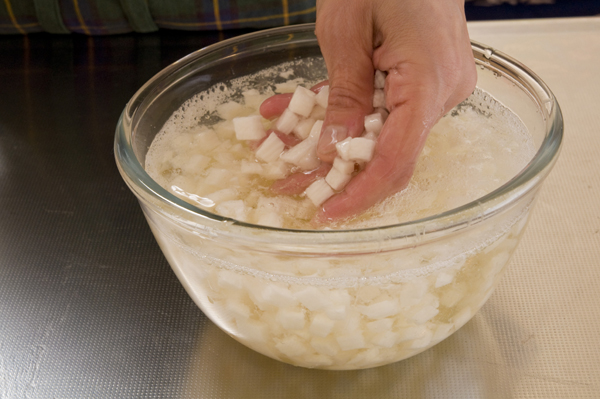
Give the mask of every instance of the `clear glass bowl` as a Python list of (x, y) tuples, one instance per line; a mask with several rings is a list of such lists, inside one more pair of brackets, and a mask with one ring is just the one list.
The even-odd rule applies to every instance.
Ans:
[(185, 100), (219, 82), (246, 75), (283, 62), (320, 55), (313, 24), (267, 30), (224, 41), (193, 53), (161, 71), (139, 90), (128, 103), (117, 126), (115, 141), (115, 156), (121, 175), (138, 199), (156, 239), (174, 271), (193, 300), (215, 324), (238, 341), (263, 354), (294, 365), (327, 369), (359, 369), (383, 365), (410, 357), (442, 341), (466, 323), (489, 298), (522, 234), (541, 184), (557, 159), (562, 138), (563, 124), (560, 109), (552, 93), (538, 77), (518, 62), (481, 44), (472, 43), (473, 52), (478, 68), (478, 87), (489, 93), (519, 116), (533, 137), (537, 152), (525, 168), (505, 185), (473, 202), (447, 212), (407, 223), (367, 229), (342, 231), (291, 230), (263, 227), (234, 221), (195, 207), (159, 186), (144, 170), (145, 155), (153, 139), (167, 119)]

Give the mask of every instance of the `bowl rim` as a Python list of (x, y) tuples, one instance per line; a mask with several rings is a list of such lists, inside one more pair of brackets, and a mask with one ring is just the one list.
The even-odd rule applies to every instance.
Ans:
[[(218, 229), (220, 225), (229, 229), (233, 226), (244, 231), (269, 235), (271, 239), (275, 237), (287, 238), (317, 234), (327, 242), (347, 242), (348, 235), (361, 235), (360, 241), (373, 239), (373, 232), (386, 239), (437, 233), (470, 225), (493, 216), (517, 201), (538, 186), (548, 174), (556, 161), (562, 144), (564, 126), (560, 106), (548, 86), (530, 69), (515, 59), (490, 47), (471, 40), (475, 61), (496, 69), (502, 73), (509, 71), (523, 81), (516, 81), (538, 105), (546, 124), (546, 134), (538, 150), (526, 167), (506, 183), (489, 193), (475, 200), (444, 212), (401, 223), (356, 229), (306, 230), (270, 227), (243, 222), (215, 214), (184, 201), (159, 185), (147, 173), (135, 155), (131, 140), (135, 128), (132, 124), (139, 106), (156, 85), (175, 72), (211, 53), (238, 45), (269, 37), (289, 36), (295, 34), (314, 34), (314, 23), (309, 23), (268, 29), (237, 36), (205, 47), (187, 55), (161, 70), (144, 84), (129, 100), (118, 121), (115, 134), (114, 149), (117, 166), (123, 178), (129, 187), (140, 200), (147, 195), (163, 204), (182, 210)], [(484, 209), (483, 204), (494, 204)]]

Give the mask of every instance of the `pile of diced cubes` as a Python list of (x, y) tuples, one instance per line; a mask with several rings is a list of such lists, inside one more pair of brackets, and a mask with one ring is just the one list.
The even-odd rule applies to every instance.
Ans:
[[(256, 159), (267, 164), (282, 161), (303, 172), (308, 172), (320, 167), (321, 161), (317, 155), (317, 148), (323, 125), (323, 119), (314, 119), (315, 114), (324, 119), (324, 111), (327, 106), (329, 94), (329, 86), (323, 86), (317, 93), (299, 85), (293, 94), (288, 106), (273, 124), (274, 130), (285, 135), (294, 135), (300, 142), (286, 150), (286, 143), (273, 131), (267, 136), (260, 114), (232, 119), (237, 140), (262, 141), (255, 153)], [(336, 144), (337, 155), (330, 170), (326, 176), (315, 181), (305, 190), (305, 194), (317, 207), (336, 193), (342, 191), (352, 178), (373, 157), (376, 141), (388, 113), (385, 107), (384, 87), (385, 73), (376, 70), (374, 81), (373, 107), (375, 112), (365, 117), (363, 134), (359, 137), (349, 137)], [(321, 112), (314, 112), (318, 108)]]

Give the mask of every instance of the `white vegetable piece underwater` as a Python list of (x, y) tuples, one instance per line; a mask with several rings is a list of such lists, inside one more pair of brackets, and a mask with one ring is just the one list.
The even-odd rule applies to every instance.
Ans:
[(285, 148), (285, 144), (279, 138), (275, 133), (271, 133), (267, 139), (259, 146), (256, 152), (256, 157), (260, 160), (265, 162), (269, 162), (276, 161)]
[(298, 86), (296, 89), (288, 106), (288, 109), (298, 115), (305, 117), (309, 117), (313, 108), (315, 104), (315, 98), (316, 94), (312, 91), (301, 86)]
[(233, 118), (233, 123), (236, 136), (237, 140), (260, 140), (266, 136), (266, 132), (262, 123), (262, 117), (259, 115), (250, 115), (252, 116)]
[(308, 198), (312, 201), (315, 206), (319, 206), (329, 198), (335, 194), (331, 186), (323, 179), (319, 179), (314, 182), (307, 188), (305, 192)]

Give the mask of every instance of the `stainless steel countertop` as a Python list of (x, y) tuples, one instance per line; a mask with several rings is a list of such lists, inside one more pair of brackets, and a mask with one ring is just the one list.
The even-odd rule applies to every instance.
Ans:
[(472, 38), (505, 51), (536, 71), (556, 93), (566, 119), (566, 136), (562, 154), (541, 195), (527, 231), (499, 288), (480, 312), (456, 334), (426, 352), (396, 364), (364, 371), (336, 372), (301, 369), (277, 362), (243, 347), (213, 325), (187, 296), (156, 244), (135, 199), (121, 179), (115, 166), (112, 148), (115, 124), (126, 102), (145, 81), (168, 64), (220, 38), (209, 34), (164, 32), (157, 34), (98, 37), (34, 35), (0, 37), (0, 398), (316, 398), (599, 398), (600, 390), (600, 166), (600, 18), (558, 20), (485, 22), (469, 24)]

